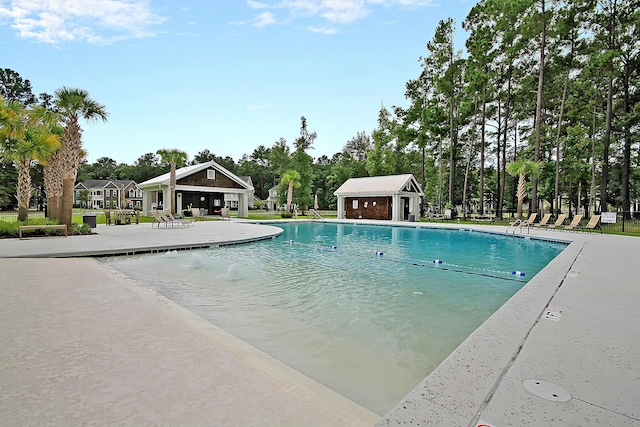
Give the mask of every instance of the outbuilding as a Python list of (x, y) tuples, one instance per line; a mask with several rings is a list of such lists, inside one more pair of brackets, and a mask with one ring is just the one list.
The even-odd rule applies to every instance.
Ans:
[[(220, 214), (225, 205), (225, 195), (232, 195), (233, 200), (237, 200), (238, 217), (247, 217), (249, 204), (255, 189), (247, 182), (218, 164), (214, 160), (204, 163), (184, 167), (176, 170), (176, 184), (175, 211), (179, 212), (185, 209), (200, 209), (206, 214)], [(150, 215), (152, 210), (168, 210), (171, 198), (170, 189), (170, 172), (139, 184), (138, 187), (143, 190), (143, 211), (144, 215)]]
[(338, 218), (357, 219), (370, 219), (399, 221), (420, 218), (420, 199), (425, 196), (418, 183), (412, 174), (351, 178), (344, 182), (333, 194), (338, 197), (337, 208)]

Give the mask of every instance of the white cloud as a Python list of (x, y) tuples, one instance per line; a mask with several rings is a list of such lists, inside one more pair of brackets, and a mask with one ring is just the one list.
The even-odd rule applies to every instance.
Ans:
[(311, 26), (307, 27), (307, 30), (314, 33), (326, 34), (330, 35), (339, 33), (340, 32), (338, 29), (332, 28)]
[(260, 14), (255, 18), (253, 22), (253, 26), (258, 27), (263, 27), (269, 25), (275, 24), (277, 22), (276, 21), (272, 13), (267, 11)]
[(85, 41), (90, 43), (105, 44), (124, 39), (147, 37), (152, 35), (151, 27), (167, 20), (152, 13), (149, 0), (11, 0), (11, 2), (0, 0), (0, 25), (9, 22), (18, 32), (20, 37), (55, 44), (66, 41)]
[[(254, 10), (267, 10), (254, 18), (254, 26), (263, 26), (278, 23), (286, 23), (298, 20), (320, 19), (335, 25), (341, 25), (350, 24), (365, 18), (374, 12), (376, 8), (403, 7), (419, 7), (434, 6), (433, 0), (279, 0), (275, 1), (263, 0), (247, 0), (247, 5)], [(309, 31), (327, 34), (334, 34), (340, 31), (334, 28), (327, 28), (322, 25), (311, 25), (306, 27)]]

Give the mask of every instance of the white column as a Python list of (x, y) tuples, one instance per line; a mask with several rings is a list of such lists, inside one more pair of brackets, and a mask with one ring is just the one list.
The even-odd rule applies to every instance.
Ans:
[(244, 218), (248, 217), (248, 199), (249, 195), (245, 192), (246, 193), (240, 193), (236, 196), (238, 196), (238, 217), (240, 218)]
[(401, 199), (399, 194), (394, 194), (392, 197), (392, 202), (393, 206), (392, 213), (392, 221), (399, 221), (402, 217), (402, 213), (403, 206), (401, 206)]
[(340, 219), (344, 219), (344, 208), (345, 200), (344, 196), (338, 196), (337, 203), (337, 218)]
[(413, 196), (412, 199), (412, 206), (411, 213), (414, 214), (416, 219), (420, 219), (420, 196)]
[(142, 198), (142, 212), (144, 216), (150, 216), (151, 214), (151, 192), (147, 191), (143, 191)]

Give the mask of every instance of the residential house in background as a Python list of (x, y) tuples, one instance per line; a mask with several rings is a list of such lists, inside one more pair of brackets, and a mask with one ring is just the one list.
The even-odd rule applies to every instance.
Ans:
[(271, 211), (280, 210), (284, 208), (283, 206), (279, 204), (278, 199), (278, 186), (275, 186), (268, 190), (267, 207), (267, 209)]
[[(232, 193), (225, 193), (224, 196), (225, 207), (231, 209), (238, 210), (238, 194)], [(242, 180), (246, 182), (249, 186), (253, 188), (253, 184), (252, 180), (250, 176), (237, 176)], [(249, 209), (253, 209), (254, 205), (255, 195), (251, 194), (248, 201), (249, 205)]]
[(77, 206), (90, 209), (122, 209), (127, 208), (142, 207), (143, 191), (139, 189), (135, 181), (129, 180), (87, 180), (76, 184), (74, 188), (74, 206)]

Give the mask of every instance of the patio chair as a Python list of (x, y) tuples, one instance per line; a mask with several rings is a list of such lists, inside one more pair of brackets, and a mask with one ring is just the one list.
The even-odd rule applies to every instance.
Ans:
[(583, 216), (581, 215), (575, 215), (572, 221), (569, 225), (565, 226), (564, 227), (565, 230), (572, 230), (579, 226), (580, 222), (581, 221)]
[(226, 219), (230, 220), (230, 211), (228, 208), (225, 208), (221, 209), (221, 214), (220, 212), (221, 218), (223, 221), (226, 217)]
[(543, 216), (542, 220), (538, 223), (532, 224), (536, 227), (541, 227), (546, 226), (551, 217), (551, 215), (552, 214), (548, 213)]
[(550, 229), (556, 229), (554, 228), (558, 227), (562, 226), (566, 218), (566, 214), (560, 214), (554, 224), (550, 224), (546, 227)]
[(600, 220), (600, 215), (593, 215), (590, 219), (586, 226), (578, 229), (583, 230), (593, 230), (597, 227), (600, 231), (602, 234), (602, 230), (599, 224)]

